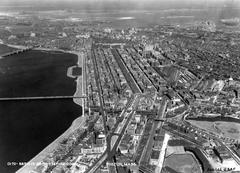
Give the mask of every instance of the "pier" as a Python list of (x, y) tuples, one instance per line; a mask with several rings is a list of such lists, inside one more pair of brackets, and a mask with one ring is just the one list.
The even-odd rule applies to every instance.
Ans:
[(12, 97), (4, 98), (0, 98), (0, 101), (14, 101), (29, 100), (43, 100), (58, 99), (77, 99), (86, 98), (86, 96), (41, 96), (37, 97)]

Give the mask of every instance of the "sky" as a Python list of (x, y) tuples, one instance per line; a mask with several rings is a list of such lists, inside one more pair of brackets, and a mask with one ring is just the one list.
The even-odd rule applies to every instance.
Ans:
[(99, 2), (97, 3), (110, 2), (127, 3), (131, 2), (138, 3), (144, 3), (161, 2), (178, 3), (184, 2), (195, 3), (199, 3), (214, 2), (231, 1), (240, 1), (240, 0), (0, 0), (0, 4), (13, 4), (30, 3), (40, 3), (38, 2), (45, 3), (50, 2), (59, 3), (63, 2), (67, 3), (80, 2)]
[(68, 8), (78, 8), (101, 9), (114, 9), (112, 10), (119, 9), (154, 9), (185, 8), (194, 8), (217, 7), (228, 6), (235, 7), (239, 7), (240, 1), (240, 0), (0, 0), (0, 6), (26, 6), (37, 7), (41, 7)]

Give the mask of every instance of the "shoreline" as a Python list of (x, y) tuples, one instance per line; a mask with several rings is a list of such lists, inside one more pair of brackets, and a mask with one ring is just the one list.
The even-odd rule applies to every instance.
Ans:
[[(31, 50), (49, 51), (57, 51), (65, 53), (69, 53), (76, 54), (77, 56), (78, 52), (77, 51), (73, 51), (69, 50), (68, 52), (68, 50), (64, 50), (56, 48), (48, 48), (40, 47), (36, 47)], [(25, 49), (29, 48), (29, 47), (21, 45), (17, 45), (4, 43), (0, 43), (2, 44), (12, 48), (21, 49)]]
[(2, 43), (5, 45), (9, 47), (15, 48), (18, 49), (26, 49), (28, 47), (20, 45), (6, 44)]
[[(16, 173), (24, 173), (33, 171), (36, 167), (38, 163), (42, 162), (43, 159), (47, 156), (54, 151), (54, 150), (64, 138), (66, 138), (73, 132), (77, 129), (80, 128), (84, 128), (85, 126), (85, 121), (86, 119), (84, 115), (83, 114), (84, 111), (82, 111), (82, 115), (75, 119), (72, 123), (70, 127), (57, 138), (41, 151), (29, 161), (18, 170), (17, 169)], [(84, 57), (83, 57), (82, 53), (74, 51), (69, 51), (59, 50), (44, 48), (34, 48), (34, 50), (53, 51), (58, 51), (66, 53), (70, 53), (74, 54), (78, 56), (78, 60), (77, 65), (78, 66), (83, 68), (83, 64), (80, 62), (82, 62)], [(76, 80), (76, 90), (74, 94), (74, 96), (81, 96), (83, 95), (83, 91), (82, 87), (84, 82), (83, 79), (83, 75), (79, 76), (78, 76)], [(82, 110), (84, 110), (84, 99), (82, 98), (74, 98), (73, 101), (76, 104), (82, 107)], [(68, 70), (70, 68), (69, 66)], [(17, 45), (12, 45), (15, 46)]]

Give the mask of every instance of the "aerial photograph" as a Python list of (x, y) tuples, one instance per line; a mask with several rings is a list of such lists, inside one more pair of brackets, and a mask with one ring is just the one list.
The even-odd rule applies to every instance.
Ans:
[(0, 0), (0, 173), (240, 173), (240, 0)]

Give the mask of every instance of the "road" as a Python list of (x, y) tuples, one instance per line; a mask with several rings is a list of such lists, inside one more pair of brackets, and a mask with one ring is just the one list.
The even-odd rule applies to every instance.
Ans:
[[(129, 120), (131, 120), (134, 113), (134, 108), (139, 99), (137, 95), (134, 95), (129, 101), (126, 106), (121, 115), (124, 116), (123, 114), (124, 114), (128, 113), (125, 111), (130, 107), (132, 107), (132, 111), (130, 112), (126, 122), (125, 123), (118, 136), (117, 136), (118, 138), (114, 141), (113, 146), (112, 148), (111, 146), (111, 150), (108, 150), (103, 153), (103, 154), (95, 164), (90, 168), (88, 172), (93, 173), (107, 160), (112, 160), (112, 157), (115, 155), (120, 142), (125, 132), (127, 127), (131, 121)], [(108, 137), (110, 140), (107, 141), (109, 146), (112, 145), (110, 143), (111, 138), (114, 134), (108, 134)], [(117, 126), (115, 126), (114, 131), (116, 130)]]
[(142, 92), (134, 78), (131, 74), (131, 72), (129, 72), (129, 70), (124, 63), (121, 56), (117, 50), (115, 49), (111, 49), (113, 55), (118, 65), (122, 72), (130, 87), (134, 94), (135, 93), (142, 93)]
[[(87, 81), (86, 74), (86, 53), (85, 55), (82, 51), (81, 55), (82, 61), (82, 72), (83, 70), (82, 77), (82, 92), (85, 96), (86, 94)], [(85, 103), (86, 103), (85, 99), (82, 99), (83, 102), (82, 105), (83, 116), (85, 116)]]
[[(151, 83), (155, 90), (156, 91), (157, 91), (157, 87), (151, 78), (151, 76), (150, 78), (146, 72), (145, 74), (144, 68), (143, 70), (139, 63), (140, 62), (142, 61), (140, 59), (138, 63), (138, 60), (135, 58), (134, 57), (132, 54), (133, 53), (130, 53), (131, 57), (135, 62), (138, 66), (147, 79), (149, 83)], [(138, 53), (136, 56), (140, 56)]]
[(139, 98), (138, 96), (134, 96), (134, 99), (131, 104), (130, 107), (132, 107), (132, 111), (129, 113), (125, 112), (125, 114), (129, 114), (127, 116), (125, 115), (127, 118), (125, 122), (125, 123), (120, 131), (118, 138), (114, 144), (113, 142), (113, 146), (110, 152), (109, 153), (109, 159), (111, 159), (115, 154), (124, 134), (126, 130), (126, 129), (131, 121), (132, 118), (135, 112), (135, 110), (134, 110), (136, 105), (137, 105), (138, 100), (139, 102)]
[(104, 55), (104, 51), (102, 49), (103, 54), (102, 52), (104, 58), (104, 62), (108, 71), (108, 73), (109, 73), (111, 78), (113, 81), (115, 87), (119, 90), (120, 90), (120, 86), (118, 82), (116, 80), (113, 74), (114, 73), (111, 68), (108, 60), (105, 54)]
[[(151, 132), (150, 131), (150, 136), (147, 143), (146, 147), (145, 147), (139, 162), (141, 164), (143, 162), (148, 160), (149, 158), (153, 147), (154, 139), (153, 140), (155, 133), (156, 129), (160, 126), (158, 125), (162, 126), (163, 122), (155, 121), (154, 122)], [(160, 119), (165, 118), (165, 112), (168, 101), (164, 96), (160, 106), (156, 119)]]
[(102, 164), (106, 159), (108, 156), (107, 152), (106, 154), (105, 152), (100, 158), (100, 160), (87, 172), (90, 173), (95, 173), (97, 170)]
[(167, 145), (170, 138), (170, 135), (166, 133), (165, 134), (162, 146), (160, 153), (160, 156), (159, 157), (157, 166), (155, 170), (155, 173), (161, 173), (161, 171), (162, 169), (165, 156)]
[[(104, 126), (104, 132), (107, 137), (108, 132), (106, 124), (107, 120), (105, 112), (103, 108), (104, 107), (103, 94), (102, 96), (103, 91), (102, 93), (102, 88), (100, 79), (99, 72), (97, 64), (97, 62), (94, 51), (93, 52), (93, 47), (92, 50), (92, 56), (91, 56), (94, 69), (94, 74), (97, 87), (98, 91), (99, 98), (100, 102), (100, 111), (101, 113)], [(108, 150), (110, 146), (107, 146), (107, 150)]]

